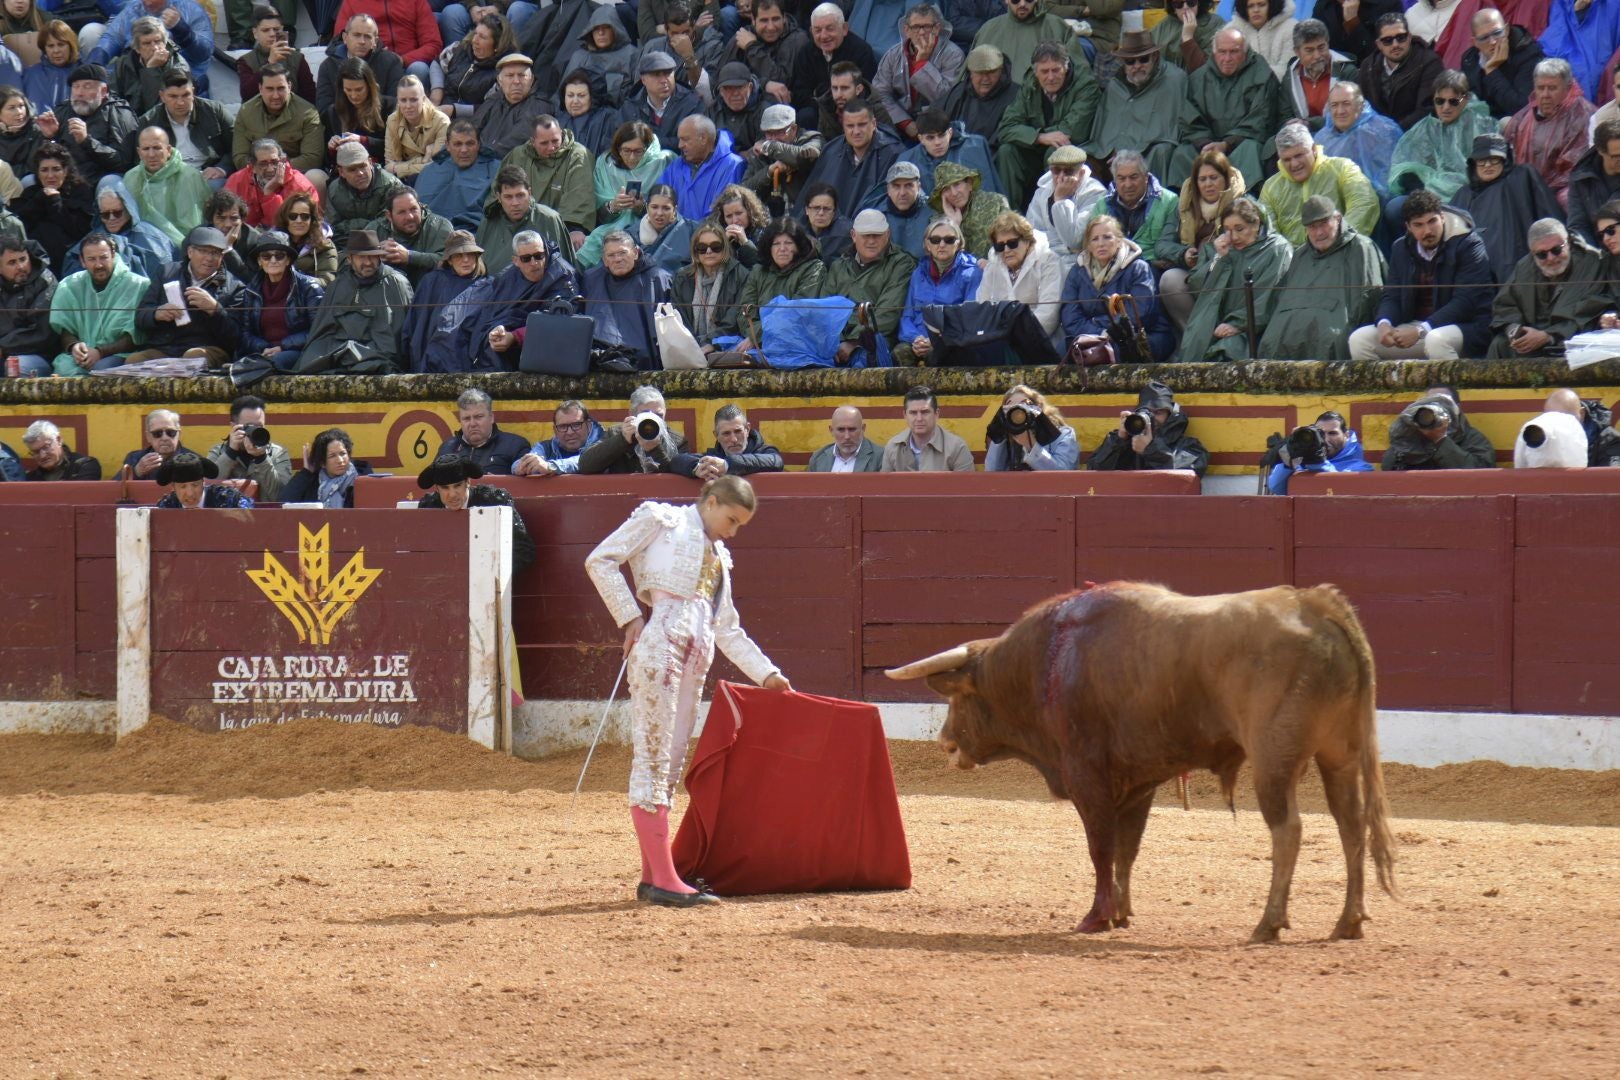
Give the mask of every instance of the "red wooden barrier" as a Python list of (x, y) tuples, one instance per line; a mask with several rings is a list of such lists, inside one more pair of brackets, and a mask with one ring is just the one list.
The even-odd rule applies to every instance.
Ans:
[(1525, 494), (1620, 494), (1620, 468), (1591, 468), (1587, 469), (1484, 469), (1346, 473), (1307, 473), (1294, 476), (1289, 481), (1289, 495), (1334, 495), (1345, 496), (1372, 495), (1427, 496)]
[[(0, 636), (0, 698), (8, 700), (112, 699), (116, 687), (112, 507), (30, 506), (7, 508), (5, 529), (0, 532), (0, 591), (7, 617), (6, 632)], [(44, 486), (14, 483), (0, 486), (4, 489)]]
[(1513, 711), (1583, 715), (1620, 715), (1620, 655), (1616, 654), (1612, 629), (1616, 597), (1616, 548), (1620, 530), (1620, 500), (1598, 496), (1521, 496), (1516, 500), (1513, 593)]

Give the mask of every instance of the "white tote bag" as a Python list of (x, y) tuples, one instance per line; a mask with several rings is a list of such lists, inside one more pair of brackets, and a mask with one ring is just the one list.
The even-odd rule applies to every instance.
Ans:
[(708, 368), (708, 359), (683, 321), (673, 304), (662, 303), (657, 306), (655, 313), (655, 330), (663, 368), (667, 370), (700, 370)]

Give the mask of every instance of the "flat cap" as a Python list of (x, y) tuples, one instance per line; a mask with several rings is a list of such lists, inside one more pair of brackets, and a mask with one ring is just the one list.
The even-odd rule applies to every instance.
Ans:
[(1005, 57), (1001, 50), (995, 46), (986, 44), (972, 48), (967, 57), (965, 65), (969, 72), (988, 72), (997, 70), (1005, 66)]
[(1301, 209), (1301, 222), (1305, 227), (1318, 223), (1330, 217), (1339, 210), (1330, 199), (1322, 195), (1313, 195), (1305, 200)]
[(890, 225), (884, 214), (877, 210), (871, 208), (860, 211), (856, 216), (853, 223), (853, 232), (871, 235), (890, 232)]
[(642, 75), (667, 71), (675, 71), (678, 66), (675, 60), (667, 53), (660, 50), (653, 50), (643, 55), (638, 66), (638, 74)]

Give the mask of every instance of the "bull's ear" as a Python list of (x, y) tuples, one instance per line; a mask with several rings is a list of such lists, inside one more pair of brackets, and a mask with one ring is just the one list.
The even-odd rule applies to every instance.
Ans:
[(975, 687), (972, 668), (966, 667), (930, 674), (925, 679), (926, 685), (943, 696), (952, 697), (973, 692)]

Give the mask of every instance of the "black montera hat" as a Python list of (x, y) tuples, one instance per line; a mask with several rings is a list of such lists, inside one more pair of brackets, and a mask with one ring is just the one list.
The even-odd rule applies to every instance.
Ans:
[(216, 478), (219, 474), (218, 468), (213, 461), (190, 451), (182, 451), (175, 454), (158, 469), (155, 478), (158, 484), (164, 486), (176, 483), (183, 483)]
[(484, 475), (484, 470), (475, 462), (466, 456), (453, 454), (447, 454), (439, 457), (418, 476), (418, 487), (424, 491), (439, 485), (449, 486), (467, 480), (478, 479)]

